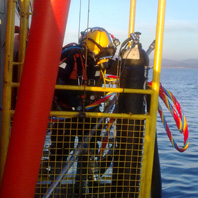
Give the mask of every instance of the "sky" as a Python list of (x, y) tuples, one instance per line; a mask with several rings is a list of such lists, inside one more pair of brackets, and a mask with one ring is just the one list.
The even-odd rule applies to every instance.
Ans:
[[(80, 31), (84, 31), (88, 27), (102, 27), (112, 34), (122, 42), (128, 37), (129, 25), (129, 20), (130, 0), (90, 0), (90, 9), (88, 13), (88, 0), (81, 0), (81, 7), (80, 4), (80, 0), (71, 0), (70, 9), (68, 18), (64, 43), (65, 44), (72, 42), (78, 42), (79, 28), (80, 26)], [(166, 0), (166, 10), (163, 45), (163, 53), (162, 58), (175, 60), (194, 59), (198, 59), (198, 0)], [(141, 32), (141, 42), (145, 51), (155, 38), (157, 18), (158, 0), (136, 0), (135, 31)], [(152, 59), (154, 52), (151, 56)], [(89, 12), (89, 18), (87, 17)]]

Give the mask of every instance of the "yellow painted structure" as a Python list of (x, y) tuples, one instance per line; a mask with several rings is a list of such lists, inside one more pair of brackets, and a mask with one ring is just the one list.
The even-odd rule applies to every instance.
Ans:
[(135, 18), (136, 4), (136, 0), (131, 0), (130, 3), (130, 9), (129, 24), (129, 32), (128, 36), (130, 37), (130, 34), (133, 33), (134, 33), (135, 25)]
[(3, 106), (2, 112), (2, 116), (1, 137), (0, 158), (0, 181), (1, 181), (3, 174), (4, 167), (6, 159), (7, 151), (9, 142), (10, 130), (10, 126), (11, 116), (9, 110), (10, 112), (11, 106), (11, 84), (12, 80), (13, 62), (14, 41), (14, 30), (15, 10), (15, 1), (8, 1), (8, 12), (7, 17), (6, 38), (5, 55), (4, 76), (3, 97), (3, 102), (2, 106)]
[(12, 111), (12, 103), (15, 103), (12, 98), (13, 98), (13, 93), (17, 90), (13, 90), (14, 86), (12, 86), (13, 82), (13, 66), (17, 67), (17, 79), (18, 83), (20, 80), (25, 54), (25, 49), (27, 40), (28, 24), (30, 4), (30, 0), (21, 0), (21, 8), (20, 25), (19, 44), (18, 57), (18, 61), (14, 63), (14, 42), (15, 22), (15, 18), (16, 0), (9, 0), (7, 8), (7, 21), (6, 32), (5, 53), (4, 76), (3, 96), (2, 123), (1, 128), (1, 132), (0, 163), (0, 183), (1, 183), (7, 152), (9, 142), (10, 132), (10, 124), (12, 120), (11, 109)]

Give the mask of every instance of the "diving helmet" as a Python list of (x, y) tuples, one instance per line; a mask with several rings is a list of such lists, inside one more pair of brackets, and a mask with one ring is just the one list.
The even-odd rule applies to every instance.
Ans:
[(88, 50), (88, 56), (90, 56), (94, 59), (97, 64), (100, 64), (101, 62), (105, 62), (109, 60), (109, 59), (113, 57), (116, 51), (117, 43), (118, 39), (116, 39), (109, 33), (103, 28), (99, 27), (95, 27), (93, 28), (89, 28), (87, 29), (83, 32), (81, 32), (81, 37), (79, 41), (81, 46), (85, 49)]

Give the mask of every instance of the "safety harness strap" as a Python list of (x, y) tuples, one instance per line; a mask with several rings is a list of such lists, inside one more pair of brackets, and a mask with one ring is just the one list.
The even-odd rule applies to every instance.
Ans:
[(82, 78), (83, 80), (87, 80), (87, 77), (85, 65), (83, 59), (82, 54), (78, 53), (73, 55), (74, 63), (74, 67), (70, 75), (70, 79), (75, 79)]

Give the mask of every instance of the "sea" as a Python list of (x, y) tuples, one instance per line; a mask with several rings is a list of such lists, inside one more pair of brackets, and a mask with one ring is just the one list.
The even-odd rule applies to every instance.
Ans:
[[(159, 154), (161, 167), (162, 187), (162, 198), (198, 198), (198, 66), (197, 69), (189, 68), (162, 68), (160, 81), (165, 88), (172, 92), (180, 104), (183, 112), (186, 117), (188, 125), (189, 137), (189, 147), (185, 152), (181, 153), (176, 150), (172, 145), (169, 140), (160, 118), (159, 113), (157, 119), (157, 135)], [(171, 115), (167, 108), (163, 105), (163, 111), (174, 139), (181, 147), (183, 144), (183, 135), (179, 132)], [(149, 77), (151, 81), (152, 70), (149, 70)], [(162, 100), (159, 99), (160, 104), (162, 104)]]

